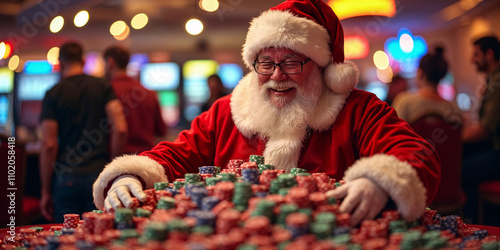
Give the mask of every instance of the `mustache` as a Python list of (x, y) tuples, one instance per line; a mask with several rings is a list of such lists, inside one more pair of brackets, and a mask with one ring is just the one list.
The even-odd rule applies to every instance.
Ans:
[(275, 81), (270, 79), (265, 83), (262, 85), (266, 88), (298, 88), (298, 84), (296, 82), (289, 80), (278, 82)]

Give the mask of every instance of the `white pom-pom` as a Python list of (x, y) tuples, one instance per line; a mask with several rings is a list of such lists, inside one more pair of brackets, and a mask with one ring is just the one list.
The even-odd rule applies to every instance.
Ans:
[(354, 63), (350, 62), (346, 62), (342, 63), (336, 64), (331, 64), (326, 67), (324, 73), (325, 82), (329, 88), (335, 92), (340, 94), (347, 93), (355, 87), (358, 81), (359, 72), (357, 67)]

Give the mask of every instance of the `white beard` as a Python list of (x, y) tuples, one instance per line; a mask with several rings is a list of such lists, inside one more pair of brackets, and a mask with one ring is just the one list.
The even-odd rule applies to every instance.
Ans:
[[(339, 94), (332, 91), (324, 82), (320, 68), (315, 68), (309, 79), (299, 86), (295, 82), (289, 81), (277, 83), (270, 81), (260, 86), (255, 72), (251, 72), (243, 78), (233, 91), (230, 106), (233, 120), (240, 133), (246, 137), (258, 136), (267, 140), (264, 152), (265, 163), (273, 165), (278, 169), (288, 171), (292, 168), (298, 166), (301, 149), (308, 127), (315, 131), (324, 131), (329, 129), (334, 122), (344, 105), (349, 93)], [(268, 93), (270, 85), (275, 89), (278, 85), (282, 87), (295, 87), (297, 92), (293, 100), (273, 97), (277, 105), (273, 104)]]
[[(261, 86), (257, 86), (258, 89), (253, 96), (255, 104), (251, 113), (251, 118), (254, 122), (261, 137), (268, 138), (273, 137), (275, 138), (288, 137), (293, 134), (294, 135), (304, 134), (308, 126), (308, 123), (316, 108), (320, 96), (322, 92), (323, 81), (320, 69), (316, 66), (312, 75), (300, 86), (295, 82), (290, 80), (277, 83), (271, 79)], [(277, 88), (278, 86), (284, 88), (296, 88), (297, 92), (295, 98), (288, 103), (284, 103), (286, 98), (279, 99), (281, 108), (272, 103), (268, 93), (268, 88)]]

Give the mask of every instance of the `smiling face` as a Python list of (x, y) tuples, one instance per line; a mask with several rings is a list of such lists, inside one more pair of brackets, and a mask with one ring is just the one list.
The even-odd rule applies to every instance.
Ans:
[[(258, 74), (259, 85), (262, 91), (276, 107), (281, 108), (287, 105), (295, 99), (301, 90), (305, 94), (316, 92), (321, 89), (321, 84), (310, 84), (309, 80), (313, 73), (318, 73), (314, 69), (318, 67), (313, 61), (303, 64), (303, 69), (301, 73), (293, 74), (285, 74), (278, 65), (271, 75), (264, 75)], [(307, 59), (307, 57), (292, 50), (284, 48), (268, 48), (262, 50), (257, 57), (257, 62), (265, 62), (280, 63), (288, 61), (303, 61)]]

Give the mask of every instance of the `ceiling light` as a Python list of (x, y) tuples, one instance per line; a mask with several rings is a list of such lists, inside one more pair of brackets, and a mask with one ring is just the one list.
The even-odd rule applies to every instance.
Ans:
[(388, 55), (383, 51), (379, 50), (375, 52), (373, 58), (374, 63), (377, 68), (382, 70), (386, 69), (389, 65), (389, 60)]
[(380, 16), (393, 17), (396, 13), (396, 5), (394, 0), (329, 0), (328, 4), (333, 10), (340, 20), (352, 17), (361, 16)]
[(218, 0), (201, 0), (200, 3), (200, 7), (204, 10), (208, 12), (213, 12), (217, 10), (219, 6), (219, 4)]
[(19, 61), (20, 61), (18, 56), (16, 55), (15, 55), (11, 57), (8, 63), (8, 68), (13, 71), (17, 69), (19, 65)]
[(52, 33), (56, 33), (60, 31), (63, 28), (64, 24), (64, 18), (61, 16), (57, 16), (51, 21), (50, 26), (50, 30)]
[(130, 28), (125, 23), (125, 28), (123, 32), (121, 34), (115, 35), (114, 36), (115, 39), (119, 41), (122, 41), (129, 37), (130, 32)]
[(76, 14), (74, 19), (74, 23), (76, 27), (82, 27), (88, 22), (89, 18), (89, 13), (87, 11), (83, 10)]
[(366, 57), (369, 53), (369, 47), (368, 42), (366, 38), (362, 36), (345, 36), (344, 41), (344, 50), (345, 58), (346, 60), (355, 59), (360, 59)]
[(203, 24), (200, 20), (196, 19), (193, 18), (188, 21), (185, 26), (187, 32), (192, 35), (196, 35), (200, 34), (203, 30)]
[(58, 61), (59, 55), (59, 49), (58, 47), (54, 47), (50, 49), (47, 54), (47, 61), (53, 65), (55, 65), (59, 63), (59, 59)]
[(120, 20), (115, 22), (110, 26), (110, 34), (114, 36), (117, 36), (125, 32), (126, 28), (128, 27), (126, 23), (123, 21)]
[(136, 15), (132, 18), (131, 23), (132, 28), (137, 29), (141, 29), (144, 27), (145, 27), (148, 22), (148, 17), (146, 14), (142, 13)]

